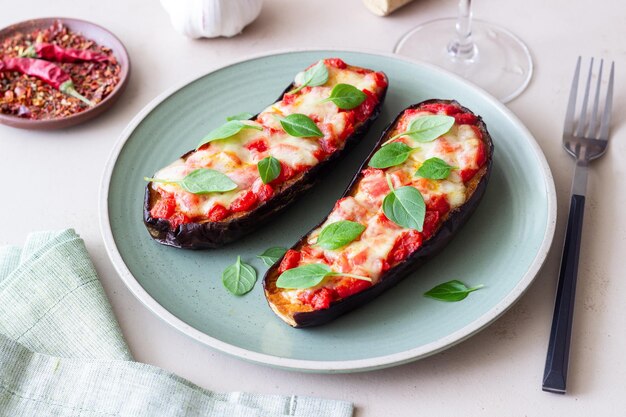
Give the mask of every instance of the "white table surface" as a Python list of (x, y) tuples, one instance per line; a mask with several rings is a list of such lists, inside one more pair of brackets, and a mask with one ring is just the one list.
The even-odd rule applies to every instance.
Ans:
[[(104, 164), (114, 143), (130, 119), (154, 97), (177, 83), (248, 55), (283, 48), (314, 47), (364, 48), (389, 52), (399, 37), (419, 22), (455, 14), (456, 1), (419, 0), (385, 19), (370, 14), (358, 0), (266, 0), (260, 18), (236, 38), (194, 41), (175, 34), (158, 2), (134, 0), (82, 1), (67, 0), (16, 2), (4, 0), (0, 17), (0, 27), (34, 17), (65, 16), (87, 19), (109, 28), (125, 43), (134, 65), (128, 89), (115, 107), (97, 119), (77, 127), (54, 132), (33, 132), (0, 126), (0, 178), (3, 182), (0, 209), (0, 243), (21, 244), (30, 231), (73, 227), (83, 236), (136, 360), (160, 366), (209, 389), (221, 391), (241, 390), (266, 393), (297, 394), (343, 399), (355, 403), (358, 417), (389, 416), (590, 416), (623, 416), (626, 412), (625, 302), (626, 207), (626, 129), (623, 122), (626, 109), (626, 42), (626, 5), (617, 0), (545, 1), (539, 0), (514, 1), (482, 0), (475, 3), (474, 16), (504, 25), (526, 41), (535, 59), (536, 73), (526, 93), (508, 105), (535, 135), (554, 173), (559, 205), (559, 218), (554, 244), (544, 268), (523, 298), (498, 321), (472, 338), (440, 354), (406, 365), (369, 373), (338, 375), (303, 374), (272, 369), (244, 362), (198, 344), (162, 322), (135, 299), (120, 280), (106, 254), (98, 224), (98, 187)], [(593, 164), (589, 180), (569, 378), (569, 393), (565, 396), (544, 393), (540, 389), (569, 198), (573, 162), (560, 146), (562, 123), (575, 60), (578, 55), (603, 57), (616, 62), (617, 73), (612, 142), (607, 156)]]

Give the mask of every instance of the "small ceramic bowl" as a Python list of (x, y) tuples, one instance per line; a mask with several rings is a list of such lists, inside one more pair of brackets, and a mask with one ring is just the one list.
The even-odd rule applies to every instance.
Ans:
[(130, 72), (130, 62), (127, 51), (119, 39), (109, 31), (100, 26), (90, 22), (71, 18), (51, 18), (40, 18), (17, 23), (0, 30), (0, 41), (18, 32), (28, 33), (36, 29), (44, 29), (49, 27), (58, 20), (72, 31), (77, 32), (101, 45), (110, 48), (121, 66), (120, 80), (113, 92), (95, 106), (70, 116), (61, 118), (44, 120), (33, 120), (0, 113), (0, 123), (13, 127), (36, 130), (48, 130), (64, 128), (84, 122), (97, 116), (112, 106), (122, 93), (127, 85)]

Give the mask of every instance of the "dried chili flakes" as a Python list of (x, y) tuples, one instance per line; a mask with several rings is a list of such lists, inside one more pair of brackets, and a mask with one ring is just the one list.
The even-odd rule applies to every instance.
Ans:
[[(5, 58), (18, 57), (35, 44), (48, 43), (63, 48), (69, 48), (101, 54), (108, 58), (100, 62), (79, 62), (71, 63), (55, 62), (72, 78), (76, 91), (96, 104), (100, 102), (113, 92), (120, 80), (121, 67), (110, 49), (97, 44), (78, 33), (72, 32), (58, 20), (52, 26), (43, 30), (37, 29), (30, 33), (18, 33), (1, 41), (0, 46), (0, 57)], [(83, 111), (88, 108), (80, 100), (66, 95), (39, 79), (16, 72), (0, 72), (0, 113), (8, 114), (35, 120), (63, 118)]]

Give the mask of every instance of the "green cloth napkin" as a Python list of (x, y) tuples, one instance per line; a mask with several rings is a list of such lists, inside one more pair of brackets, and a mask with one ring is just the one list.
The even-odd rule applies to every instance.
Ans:
[(153, 366), (133, 362), (82, 240), (72, 229), (58, 232), (45, 232), (32, 234), (22, 249), (12, 246), (0, 248), (0, 417), (68, 417), (139, 416), (268, 417), (291, 416), (314, 417), (352, 417), (353, 409), (351, 403), (296, 396), (265, 395), (244, 393), (217, 393), (203, 389), (177, 376)]

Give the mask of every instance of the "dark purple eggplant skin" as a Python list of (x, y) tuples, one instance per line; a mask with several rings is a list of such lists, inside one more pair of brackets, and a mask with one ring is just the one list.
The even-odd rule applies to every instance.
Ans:
[[(343, 299), (332, 302), (329, 308), (307, 312), (296, 312), (292, 317), (295, 324), (289, 323), (292, 327), (301, 328), (323, 325), (352, 310), (366, 304), (377, 296), (398, 283), (425, 262), (438, 254), (448, 244), (477, 208), (485, 192), (492, 168), (492, 164), (494, 148), (493, 142), (481, 117), (477, 115), (478, 121), (476, 125), (481, 132), (486, 146), (487, 161), (478, 173), (484, 172), (469, 199), (460, 207), (451, 212), (435, 233), (416, 251), (411, 254), (408, 258), (384, 273), (378, 283), (361, 292), (354, 294)], [(367, 168), (369, 161), (374, 154), (387, 139), (392, 130), (404, 112), (428, 104), (440, 103), (456, 105), (465, 112), (474, 113), (453, 100), (430, 99), (410, 106), (400, 112), (396, 119), (387, 126), (376, 145), (358, 170), (341, 198), (351, 195), (358, 183), (362, 169)], [(266, 272), (263, 283), (267, 300), (270, 304), (269, 292), (274, 291), (281, 258)], [(298, 249), (305, 242), (308, 235), (324, 223), (325, 219), (304, 235), (291, 249)]]
[[(175, 229), (171, 229), (169, 221), (151, 217), (150, 210), (152, 203), (152, 199), (155, 195), (151, 188), (152, 183), (148, 183), (145, 190), (143, 213), (144, 222), (152, 238), (162, 244), (178, 248), (195, 250), (217, 248), (234, 241), (252, 232), (278, 215), (310, 189), (314, 187), (321, 179), (333, 169), (340, 160), (344, 157), (361, 141), (380, 114), (385, 98), (388, 86), (379, 97), (379, 102), (370, 116), (346, 139), (344, 148), (336, 152), (304, 173), (300, 178), (265, 202), (259, 205), (253, 210), (241, 216), (222, 222), (189, 223), (180, 225)], [(296, 87), (291, 83), (281, 94), (276, 102), (282, 100), (283, 95)], [(183, 159), (194, 150), (182, 155)], [(254, 119), (259, 115), (255, 115), (250, 120)]]

